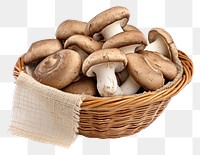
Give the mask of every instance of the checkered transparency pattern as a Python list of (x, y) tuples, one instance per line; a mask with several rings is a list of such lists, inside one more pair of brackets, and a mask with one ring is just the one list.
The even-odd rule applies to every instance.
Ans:
[[(199, 155), (200, 151), (200, 100), (199, 96), (200, 84), (200, 48), (199, 44), (200, 36), (200, 0), (187, 0), (183, 1), (179, 0), (140, 0), (136, 1), (130, 0), (109, 0), (105, 1), (99, 0), (76, 0), (72, 1), (60, 0), (45, 0), (41, 1), (37, 0), (27, 0), (14, 1), (8, 0), (6, 1), (0, 1), (0, 59), (0, 69), (1, 73), (0, 80), (0, 147), (1, 145), (0, 153), (9, 155), (13, 154), (28, 155), (38, 154), (61, 155), (72, 155), (76, 154), (83, 155), (97, 154), (112, 155), (124, 154), (128, 155), (135, 154), (141, 155), (148, 154), (161, 155), (182, 154)], [(129, 23), (138, 27), (147, 36), (149, 30), (153, 27), (161, 27), (166, 29), (172, 36), (178, 48), (190, 56), (194, 63), (194, 76), (192, 82), (187, 86), (176, 96), (172, 99), (165, 111), (156, 121), (147, 128), (135, 135), (130, 136), (117, 139), (104, 139), (102, 140), (80, 136), (68, 150), (54, 145), (40, 143), (23, 138), (14, 136), (7, 131), (11, 115), (12, 99), (15, 84), (12, 75), (12, 69), (18, 57), (26, 52), (31, 43), (37, 40), (49, 38), (53, 38), (57, 27), (61, 22), (67, 19), (73, 19), (87, 21), (98, 13), (112, 6), (118, 6), (116, 5), (124, 6), (130, 9), (131, 15)]]

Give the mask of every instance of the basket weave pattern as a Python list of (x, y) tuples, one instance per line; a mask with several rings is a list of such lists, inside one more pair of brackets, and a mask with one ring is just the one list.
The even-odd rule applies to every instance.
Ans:
[[(170, 87), (161, 91), (157, 92), (148, 92), (140, 94), (133, 95), (127, 96), (103, 97), (88, 97), (84, 99), (81, 105), (80, 117), (79, 126), (79, 134), (87, 137), (106, 138), (116, 138), (131, 135), (140, 131), (150, 125), (162, 112), (166, 107), (173, 96), (180, 92), (190, 81), (192, 77), (193, 73), (193, 66), (192, 62), (187, 55), (180, 51), (179, 52), (179, 58), (183, 66), (184, 71), (182, 77), (175, 83)], [(20, 71), (26, 72), (23, 60), (23, 55), (18, 60), (14, 68), (14, 76), (16, 79)]]

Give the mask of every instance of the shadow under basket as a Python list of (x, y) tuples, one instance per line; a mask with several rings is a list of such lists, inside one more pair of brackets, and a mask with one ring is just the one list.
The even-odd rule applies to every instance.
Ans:
[[(168, 104), (172, 97), (181, 91), (191, 80), (193, 73), (193, 66), (192, 62), (186, 54), (181, 51), (179, 51), (178, 55), (183, 67), (183, 73), (181, 77), (170, 87), (160, 91), (153, 92), (149, 92), (133, 95), (128, 96), (102, 97), (94, 97), (84, 98), (81, 105), (79, 127), (79, 134), (87, 137), (104, 138), (116, 138), (131, 135), (136, 133), (147, 127), (161, 114)], [(23, 55), (18, 60), (14, 68), (14, 77), (17, 78), (20, 71), (26, 71), (23, 60)]]

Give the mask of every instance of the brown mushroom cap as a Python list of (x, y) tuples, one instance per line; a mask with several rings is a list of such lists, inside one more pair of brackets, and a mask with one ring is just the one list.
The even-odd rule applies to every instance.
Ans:
[(178, 71), (176, 65), (169, 59), (161, 54), (157, 52), (145, 51), (141, 51), (138, 53), (141, 53), (146, 60), (149, 61), (149, 62), (152, 66), (158, 70), (160, 70), (163, 74), (165, 78), (169, 80), (173, 80), (176, 76), (178, 73)]
[(107, 26), (115, 22), (120, 20), (120, 23), (121, 27), (124, 27), (127, 23), (129, 19), (130, 13), (128, 9), (124, 7), (118, 6), (111, 8), (104, 11), (100, 13), (90, 20), (86, 26), (85, 31), (85, 35), (92, 36), (96, 33), (100, 32), (102, 30)]
[(33, 77), (38, 81), (43, 84), (48, 85), (55, 88), (60, 89), (66, 86), (76, 79), (78, 76), (81, 69), (81, 59), (79, 55), (79, 54), (72, 50), (66, 49), (67, 50), (62, 50), (55, 53), (47, 57), (42, 61), (39, 63), (35, 70), (33, 74)]
[(63, 49), (63, 44), (57, 39), (47, 39), (45, 40), (41, 40), (33, 43), (30, 47), (27, 53), (25, 53), (24, 58), (24, 62), (27, 64), (32, 63), (34, 61), (39, 60), (43, 58), (60, 50)]
[(138, 31), (142, 33), (139, 29), (134, 26), (128, 24), (124, 27), (123, 26), (123, 30), (126, 32), (127, 31)]
[(129, 72), (129, 73), (137, 83), (145, 89), (148, 90), (154, 91), (160, 88), (164, 85), (164, 78), (162, 73), (161, 72), (161, 71), (155, 69), (149, 64), (147, 60), (145, 60), (143, 56), (141, 54), (135, 53), (130, 53), (126, 55), (128, 60), (128, 63), (127, 68)]
[(101, 49), (102, 45), (101, 43), (96, 41), (92, 38), (84, 35), (80, 35), (76, 34), (78, 35), (74, 35), (70, 37), (65, 41), (64, 48), (67, 48), (74, 45), (78, 46), (78, 47), (88, 54), (90, 54), (95, 51)]
[[(104, 49), (98, 50), (94, 52), (87, 57), (83, 63), (82, 67), (82, 71), (86, 76), (87, 71), (91, 68), (90, 67), (103, 63), (112, 62), (122, 62), (124, 66), (123, 69), (127, 64), (127, 60), (126, 56), (123, 52), (116, 48), (113, 48), (109, 49)], [(119, 72), (118, 70), (117, 72)]]
[[(165, 52), (163, 53), (167, 53), (164, 55), (174, 61), (174, 59), (178, 58), (178, 50), (177, 50), (174, 42), (172, 37), (171, 36), (168, 32), (161, 28), (154, 28), (150, 30), (148, 35), (148, 39), (150, 43), (154, 42), (155, 41), (160, 37), (163, 39), (166, 44), (167, 48)], [(158, 50), (157, 52), (159, 52)]]
[(57, 29), (56, 34), (56, 38), (61, 40), (65, 40), (71, 36), (75, 35), (76, 34), (84, 34), (85, 28), (87, 23), (76, 20), (66, 20), (60, 24)]
[(96, 87), (96, 83), (90, 78), (84, 78), (82, 79), (81, 79), (77, 81), (72, 83), (63, 89), (61, 89), (65, 92), (76, 94), (89, 95), (93, 96), (97, 95), (98, 92)]
[(132, 45), (137, 44), (141, 44), (141, 47), (143, 44), (143, 50), (147, 44), (146, 38), (145, 38), (144, 34), (139, 31), (128, 31), (126, 32), (122, 32), (115, 35), (109, 39), (103, 44), (102, 49), (111, 48), (119, 48)]

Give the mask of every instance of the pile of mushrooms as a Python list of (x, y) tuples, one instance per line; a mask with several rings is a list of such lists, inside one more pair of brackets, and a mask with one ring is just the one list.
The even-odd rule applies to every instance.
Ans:
[(24, 61), (27, 69), (27, 73), (41, 83), (69, 93), (106, 97), (124, 95), (130, 95), (144, 91), (155, 91), (163, 87), (168, 82), (174, 80), (178, 73), (178, 70), (174, 62), (174, 57), (178, 55), (178, 53), (172, 38), (168, 32), (160, 28), (154, 28), (149, 31), (148, 36), (148, 43), (144, 34), (137, 28), (129, 24), (128, 24), (130, 13), (128, 9), (120, 6), (116, 6), (102, 12), (94, 17), (87, 23), (75, 20), (66, 20), (59, 25), (56, 32), (56, 39), (48, 39), (38, 41), (32, 44), (28, 51), (24, 56)]

